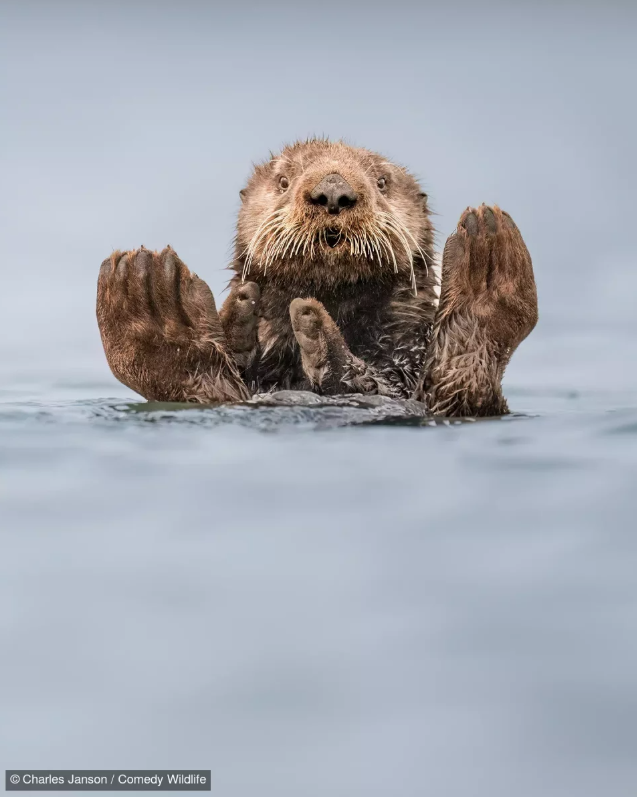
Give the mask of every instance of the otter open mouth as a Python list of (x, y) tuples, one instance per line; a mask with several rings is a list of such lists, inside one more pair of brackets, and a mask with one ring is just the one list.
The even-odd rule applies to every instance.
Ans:
[(334, 248), (344, 239), (340, 230), (334, 228), (330, 228), (326, 230), (325, 229), (324, 238), (330, 248)]

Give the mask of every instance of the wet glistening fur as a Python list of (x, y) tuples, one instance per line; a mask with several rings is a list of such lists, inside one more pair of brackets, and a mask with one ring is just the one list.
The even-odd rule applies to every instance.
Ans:
[(102, 264), (98, 285), (97, 315), (108, 361), (117, 378), (147, 398), (157, 400), (240, 401), (257, 392), (289, 388), (332, 394), (358, 392), (417, 398), (435, 415), (497, 415), (508, 411), (500, 383), (511, 354), (537, 322), (537, 299), (530, 255), (512, 218), (497, 207), (467, 208), (444, 249), (441, 275), (435, 266), (434, 233), (426, 195), (408, 171), (371, 151), (321, 139), (295, 143), (256, 167), (242, 193), (229, 294), (219, 314), (208, 286), (186, 268), (173, 250), (116, 252)]

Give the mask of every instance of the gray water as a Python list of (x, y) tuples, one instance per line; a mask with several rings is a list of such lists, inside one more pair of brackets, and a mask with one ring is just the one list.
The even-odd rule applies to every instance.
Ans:
[[(331, 3), (87, 3), (8, 0), (0, 5), (1, 180), (0, 205), (0, 768), (210, 768), (216, 795), (527, 797), (629, 795), (637, 789), (637, 488), (637, 276), (634, 243), (636, 16), (632, 4), (608, 3)], [(514, 414), (506, 419), (457, 424), (394, 421), (351, 409), (181, 408), (145, 404), (110, 376), (94, 318), (96, 269), (113, 247), (171, 245), (221, 296), (239, 193), (251, 166), (285, 141), (321, 132), (380, 150), (413, 169), (430, 195), (441, 245), (466, 205), (496, 201), (513, 214), (533, 255), (541, 322), (511, 361), (504, 387)]]
[[(183, 409), (141, 404), (110, 379), (91, 381), (69, 369), (53, 383), (3, 389), (0, 406), (1, 628), (0, 748), (6, 767), (211, 767), (214, 793), (235, 795), (626, 794), (637, 784), (636, 616), (637, 380), (632, 376), (618, 389), (573, 388), (591, 368), (591, 347), (576, 350), (562, 338), (570, 388), (555, 379), (538, 337), (527, 342), (524, 373), (506, 383), (513, 417), (458, 425), (393, 425), (319, 409)], [(613, 374), (613, 363), (596, 362), (597, 370)]]

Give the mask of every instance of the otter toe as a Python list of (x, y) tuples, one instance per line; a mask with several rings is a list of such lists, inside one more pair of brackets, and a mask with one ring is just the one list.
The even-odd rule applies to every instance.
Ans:
[(150, 270), (152, 266), (152, 253), (143, 247), (130, 255), (129, 254), (129, 259), (134, 270), (137, 276), (143, 279)]
[(467, 209), (461, 218), (459, 225), (463, 227), (470, 236), (476, 236), (479, 231), (479, 227), (478, 218), (476, 212), (473, 208), (467, 208)]
[(126, 252), (114, 262), (114, 275), (117, 282), (122, 283), (126, 281), (128, 274), (130, 256), (130, 252)]
[(161, 276), (163, 284), (167, 286), (174, 286), (177, 278), (181, 263), (175, 251), (169, 245), (160, 253), (159, 258), (161, 265)]
[(484, 222), (489, 232), (494, 233), (497, 231), (497, 223), (495, 215), (491, 208), (483, 204), (480, 209), (483, 222)]
[(119, 255), (119, 252), (115, 251), (112, 255), (104, 260), (101, 264), (99, 274), (99, 278), (102, 279), (108, 278), (112, 273), (115, 267), (116, 263), (116, 259)]
[(505, 211), (501, 211), (504, 222), (507, 227), (512, 230), (517, 230), (517, 226), (512, 218), (509, 213)]

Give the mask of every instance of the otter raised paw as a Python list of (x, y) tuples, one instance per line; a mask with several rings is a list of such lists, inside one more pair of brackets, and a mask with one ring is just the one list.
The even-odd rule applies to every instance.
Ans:
[(259, 316), (260, 294), (259, 286), (254, 281), (234, 286), (222, 307), (220, 317), (226, 340), (234, 359), (241, 370), (246, 370), (256, 355), (258, 345), (257, 336), (257, 328)]
[(498, 208), (482, 205), (479, 209), (468, 208), (462, 216), (456, 231), (447, 241), (443, 256), (441, 297), (422, 383), (416, 397), (426, 401), (432, 414), (487, 416), (505, 414), (508, 410), (501, 388), (501, 380), (512, 353), (537, 324), (537, 296), (531, 259), (520, 232), (510, 216)]
[(142, 248), (138, 250), (114, 253), (102, 263), (98, 280), (97, 317), (106, 356), (112, 371), (120, 381), (149, 400), (214, 402), (247, 400), (249, 394), (239, 374), (236, 364), (226, 350), (224, 335), (210, 288), (186, 267), (170, 247), (159, 253)]
[(374, 393), (391, 396), (394, 392), (387, 381), (370, 366), (352, 354), (335, 322), (320, 302), (314, 299), (305, 299), (297, 298), (290, 304), (290, 314), (293, 331), (300, 350), (303, 370), (313, 390), (325, 394), (354, 393)]

